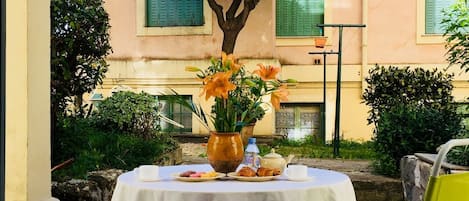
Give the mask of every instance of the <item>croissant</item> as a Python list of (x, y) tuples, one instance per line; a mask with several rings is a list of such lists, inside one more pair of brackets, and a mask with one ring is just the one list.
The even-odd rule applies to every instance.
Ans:
[(258, 167), (257, 174), (259, 176), (274, 176), (274, 170), (269, 168), (260, 167), (259, 169)]
[(238, 176), (253, 177), (257, 176), (256, 175), (256, 172), (252, 169), (246, 166), (244, 167), (242, 167), (238, 172)]

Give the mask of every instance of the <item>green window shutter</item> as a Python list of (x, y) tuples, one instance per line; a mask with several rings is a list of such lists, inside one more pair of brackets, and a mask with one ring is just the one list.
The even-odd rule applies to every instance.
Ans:
[(276, 32), (277, 36), (316, 36), (321, 34), (320, 29), (315, 25), (324, 23), (324, 0), (276, 0)]
[(203, 0), (146, 0), (146, 7), (147, 27), (159, 27), (182, 26), (200, 26), (204, 24), (203, 7)]
[(455, 0), (426, 0), (425, 3), (425, 33), (428, 34), (441, 34), (445, 32), (442, 28), (441, 23), (443, 17), (442, 10), (448, 7), (456, 2)]

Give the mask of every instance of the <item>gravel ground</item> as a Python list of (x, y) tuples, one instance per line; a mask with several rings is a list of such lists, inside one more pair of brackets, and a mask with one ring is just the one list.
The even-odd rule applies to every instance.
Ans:
[[(371, 162), (367, 160), (354, 160), (332, 159), (327, 159), (305, 158), (294, 158), (292, 162), (295, 163), (300, 163), (313, 167), (324, 169), (328, 169), (346, 173), (371, 173)], [(182, 149), (183, 155), (183, 164), (195, 164), (208, 163), (206, 156), (206, 143), (181, 143), (180, 145)]]

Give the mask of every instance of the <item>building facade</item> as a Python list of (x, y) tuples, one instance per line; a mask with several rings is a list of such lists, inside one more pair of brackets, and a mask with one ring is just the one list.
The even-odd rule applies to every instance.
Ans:
[[(234, 53), (248, 69), (254, 69), (257, 63), (272, 64), (281, 67), (281, 78), (293, 78), (299, 81), (297, 85), (289, 87), (290, 95), (280, 111), (269, 110), (263, 120), (257, 123), (254, 131), (254, 135), (265, 135), (282, 134), (295, 138), (313, 134), (330, 141), (334, 131), (337, 67), (338, 60), (336, 55), (326, 56), (326, 93), (323, 97), (323, 69), (324, 59), (322, 55), (312, 55), (308, 52), (338, 51), (339, 30), (335, 28), (318, 29), (315, 24), (366, 24), (365, 28), (343, 28), (341, 109), (339, 134), (347, 139), (368, 140), (372, 137), (372, 126), (367, 125), (368, 108), (362, 103), (361, 95), (366, 85), (365, 79), (369, 69), (376, 64), (386, 66), (390, 65), (445, 69), (449, 65), (445, 60), (444, 38), (438, 23), (441, 19), (440, 9), (449, 6), (452, 1), (436, 0), (394, 1), (376, 0), (262, 0), (251, 13), (245, 26), (238, 36)], [(201, 102), (208, 111), (211, 104), (199, 97), (201, 85), (193, 73), (183, 71), (186, 66), (207, 67), (210, 57), (219, 57), (224, 34), (218, 26), (216, 17), (205, 0), (170, 1), (156, 0), (143, 0), (129, 1), (107, 0), (105, 5), (110, 17), (112, 54), (108, 57), (109, 71), (103, 85), (98, 88), (96, 92), (108, 96), (119, 87), (127, 87), (134, 91), (144, 91), (159, 97), (170, 88), (196, 102)], [(163, 126), (173, 132), (200, 134), (209, 133), (190, 115), (176, 105), (166, 104), (163, 99), (163, 108), (171, 118), (186, 125), (185, 130)], [(455, 73), (454, 92), (457, 101), (465, 101), (468, 90), (467, 76), (457, 67), (452, 67), (448, 70)], [(325, 49), (315, 47), (314, 38), (324, 36), (328, 38)], [(230, 0), (217, 1), (227, 9)], [(325, 119), (320, 115), (325, 111)]]

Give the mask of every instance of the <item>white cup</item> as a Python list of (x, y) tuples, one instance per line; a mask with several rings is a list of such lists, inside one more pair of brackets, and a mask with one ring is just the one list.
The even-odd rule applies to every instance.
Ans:
[(307, 170), (307, 166), (305, 165), (288, 165), (287, 169), (286, 170), (286, 174), (288, 178), (297, 179), (307, 178), (308, 177)]
[(154, 181), (159, 179), (159, 166), (153, 165), (140, 165), (138, 169), (138, 176), (139, 180), (146, 181)]

